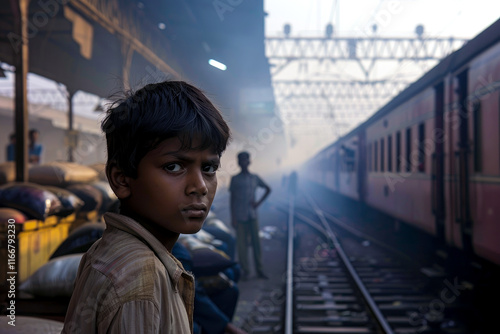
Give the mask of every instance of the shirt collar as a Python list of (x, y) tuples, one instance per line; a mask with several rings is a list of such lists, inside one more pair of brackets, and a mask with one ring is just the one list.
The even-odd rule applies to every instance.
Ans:
[(136, 221), (129, 217), (119, 214), (108, 212), (103, 215), (103, 217), (107, 225), (133, 235), (150, 247), (165, 267), (176, 289), (178, 286), (179, 280), (182, 276), (192, 282), (194, 280), (193, 276), (187, 273), (184, 269), (180, 261), (179, 261), (168, 251), (164, 245), (160, 242), (146, 229)]

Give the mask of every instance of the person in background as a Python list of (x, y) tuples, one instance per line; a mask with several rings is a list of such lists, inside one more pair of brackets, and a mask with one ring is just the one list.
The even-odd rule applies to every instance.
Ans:
[(11, 134), (9, 137), (9, 143), (6, 148), (6, 161), (15, 161), (15, 152), (16, 136), (15, 134)]
[(36, 164), (40, 164), (41, 162), (41, 158), (43, 150), (43, 146), (42, 145), (38, 143), (39, 131), (36, 129), (30, 129), (29, 134), (28, 158), (29, 163)]
[[(238, 257), (242, 271), (242, 280), (246, 280), (249, 274), (248, 257), (248, 246), (252, 244), (256, 272), (259, 278), (267, 279), (268, 277), (264, 272), (261, 257), (261, 249), (259, 235), (259, 226), (257, 216), (257, 209), (271, 192), (271, 189), (258, 175), (250, 173), (248, 167), (250, 164), (250, 156), (248, 152), (244, 151), (239, 153), (237, 157), (241, 172), (231, 178), (229, 190), (231, 194), (230, 199), (231, 218), (232, 226), (236, 229), (237, 235), (237, 245)], [(257, 201), (255, 199), (255, 192), (258, 187), (264, 188), (265, 192), (261, 198)]]

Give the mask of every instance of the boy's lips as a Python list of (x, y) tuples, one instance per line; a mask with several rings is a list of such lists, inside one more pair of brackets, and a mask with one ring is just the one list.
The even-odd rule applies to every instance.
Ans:
[(203, 218), (206, 214), (207, 210), (207, 206), (205, 204), (201, 203), (197, 203), (186, 206), (180, 211), (185, 215), (189, 217), (198, 218)]

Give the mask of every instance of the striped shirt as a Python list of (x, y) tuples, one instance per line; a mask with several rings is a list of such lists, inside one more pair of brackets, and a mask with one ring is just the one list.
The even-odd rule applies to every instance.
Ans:
[(106, 213), (104, 217), (107, 227), (101, 239), (94, 244), (83, 257), (80, 264), (73, 294), (68, 309), (62, 333), (82, 333), (86, 334), (97, 333), (166, 333), (177, 334), (192, 333), (193, 328), (194, 278), (184, 270), (181, 263), (148, 231), (137, 222), (128, 217), (113, 213)]

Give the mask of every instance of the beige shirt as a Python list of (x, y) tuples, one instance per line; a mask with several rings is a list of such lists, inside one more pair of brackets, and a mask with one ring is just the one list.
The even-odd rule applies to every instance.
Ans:
[(68, 309), (62, 333), (80, 333), (84, 334), (99, 333), (166, 333), (177, 334), (192, 333), (193, 325), (194, 279), (154, 236), (137, 222), (125, 216), (107, 212), (104, 216), (107, 227), (101, 239), (94, 244), (82, 258), (78, 272), (74, 291)]

